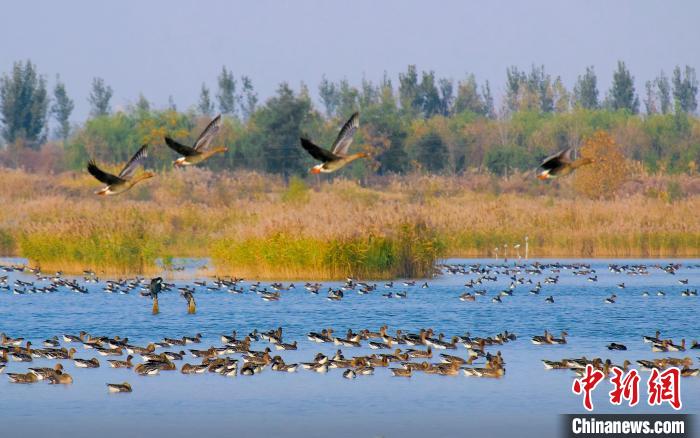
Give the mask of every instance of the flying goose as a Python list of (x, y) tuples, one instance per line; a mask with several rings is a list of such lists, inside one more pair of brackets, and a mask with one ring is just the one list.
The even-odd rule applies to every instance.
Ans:
[(165, 138), (166, 145), (182, 156), (173, 162), (173, 167), (182, 167), (197, 164), (219, 153), (225, 153), (229, 149), (225, 147), (218, 147), (207, 150), (212, 140), (219, 131), (221, 126), (221, 115), (217, 115), (206, 127), (195, 142), (193, 146), (187, 146), (180, 143), (167, 136)]
[(366, 153), (362, 152), (349, 155), (347, 153), (349, 148), (352, 143), (354, 134), (359, 126), (359, 113), (355, 112), (341, 129), (335, 141), (329, 150), (319, 147), (308, 139), (301, 137), (301, 146), (315, 159), (322, 162), (312, 167), (309, 172), (314, 174), (323, 173), (331, 173), (360, 158), (368, 157)]
[(568, 148), (544, 159), (540, 166), (537, 176), (540, 180), (545, 180), (567, 175), (571, 173), (578, 168), (585, 165), (593, 163), (593, 159), (586, 157), (582, 157), (573, 161), (572, 154), (573, 150), (572, 148)]
[(147, 156), (147, 149), (148, 145), (143, 145), (132, 157), (118, 175), (114, 175), (106, 172), (99, 168), (93, 160), (89, 161), (87, 167), (88, 172), (99, 181), (107, 185), (95, 193), (102, 196), (119, 194), (129, 190), (140, 181), (156, 176), (151, 172), (145, 172), (135, 177), (132, 176), (136, 169)]

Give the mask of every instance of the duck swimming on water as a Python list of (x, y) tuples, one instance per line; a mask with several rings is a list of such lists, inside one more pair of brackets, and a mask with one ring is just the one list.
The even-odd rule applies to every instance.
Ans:
[(24, 384), (35, 383), (39, 380), (37, 376), (31, 372), (26, 374), (16, 373), (8, 373), (7, 375), (11, 383), (17, 383)]
[(132, 355), (128, 355), (125, 361), (119, 360), (108, 360), (108, 362), (112, 368), (132, 368), (133, 365), (131, 361), (134, 357)]
[(108, 383), (106, 384), (110, 393), (128, 393), (132, 392), (132, 390), (131, 385), (127, 382), (120, 383), (122, 384)]
[(61, 370), (57, 370), (54, 374), (48, 377), (49, 384), (62, 384), (64, 385), (73, 383), (73, 377), (67, 373), (66, 373)]
[(63, 369), (62, 365), (57, 363), (54, 368), (29, 368), (29, 372), (37, 376), (38, 380), (42, 380), (47, 379)]
[(74, 363), (75, 366), (81, 368), (96, 368), (101, 367), (97, 358), (93, 358), (89, 360), (81, 359), (75, 358), (77, 359), (73, 359)]

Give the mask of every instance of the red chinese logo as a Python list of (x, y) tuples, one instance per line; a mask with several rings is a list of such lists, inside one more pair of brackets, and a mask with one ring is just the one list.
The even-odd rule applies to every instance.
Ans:
[(680, 381), (681, 373), (678, 368), (669, 368), (660, 373), (658, 369), (653, 369), (647, 384), (648, 388), (648, 404), (651, 406), (656, 405), (660, 405), (664, 402), (668, 402), (674, 409), (679, 410), (682, 405), (680, 398)]
[[(675, 410), (681, 409), (682, 405), (680, 393), (680, 384), (681, 372), (679, 368), (669, 368), (662, 371), (653, 367), (647, 383), (648, 397), (647, 401), (650, 406), (660, 405), (667, 401)], [(627, 400), (630, 407), (637, 405), (639, 401), (639, 390), (640, 376), (636, 369), (631, 370), (626, 374), (622, 369), (612, 366), (611, 370), (613, 375), (610, 380), (613, 387), (609, 394), (611, 404), (620, 405), (623, 400)], [(582, 377), (575, 379), (572, 385), (573, 394), (584, 394), (583, 405), (587, 411), (593, 411), (592, 394), (593, 390), (607, 377), (604, 372), (588, 364)]]
[(613, 390), (609, 392), (610, 400), (613, 405), (620, 405), (623, 399), (628, 400), (628, 406), (635, 406), (639, 400), (639, 384), (640, 378), (637, 370), (632, 370), (625, 376), (623, 370), (617, 367), (612, 367), (613, 376), (611, 382), (614, 386)]
[(591, 393), (602, 380), (605, 376), (603, 372), (594, 368), (591, 364), (586, 365), (586, 370), (584, 376), (579, 379), (575, 379), (572, 386), (572, 389), (575, 394), (579, 394), (584, 393), (584, 399), (583, 406), (589, 411), (593, 411), (593, 406), (591, 398)]

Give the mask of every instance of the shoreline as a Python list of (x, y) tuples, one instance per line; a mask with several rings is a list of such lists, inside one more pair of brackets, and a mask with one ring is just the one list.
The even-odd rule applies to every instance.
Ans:
[[(189, 280), (201, 278), (240, 278), (252, 281), (343, 281), (352, 275), (332, 277), (315, 275), (311, 274), (307, 275), (286, 276), (281, 274), (257, 275), (247, 275), (244, 269), (227, 271), (219, 269), (209, 263), (195, 267), (187, 267), (175, 270), (154, 266), (140, 272), (128, 272), (117, 269), (111, 270), (107, 269), (93, 270), (97, 276), (149, 276), (162, 275), (167, 281), (180, 280)], [(678, 262), (682, 263), (695, 260), (700, 261), (700, 254), (694, 256), (674, 257), (647, 257), (641, 256), (619, 257), (604, 256), (596, 257), (578, 257), (574, 256), (558, 257), (531, 257), (527, 260), (523, 258), (519, 259), (511, 258), (506, 261), (487, 257), (445, 257), (436, 261), (435, 268), (443, 264), (486, 263), (496, 265), (525, 265), (537, 262), (544, 264), (551, 263), (580, 263), (610, 261), (637, 261), (641, 262), (658, 261)], [(14, 259), (22, 259), (27, 260), (27, 264), (18, 264), (33, 268), (39, 267), (44, 273), (51, 272), (62, 272), (67, 275), (74, 276), (82, 276), (84, 270), (93, 269), (89, 267), (78, 269), (61, 269), (51, 263), (46, 266), (37, 265), (23, 257), (2, 255), (0, 259), (0, 266), (18, 265), (9, 260)], [(434, 276), (414, 277), (356, 277), (364, 281), (386, 281), (407, 279), (416, 280), (429, 280), (438, 276), (437, 272)], [(209, 260), (207, 258), (187, 257), (176, 257), (175, 260), (201, 261)]]

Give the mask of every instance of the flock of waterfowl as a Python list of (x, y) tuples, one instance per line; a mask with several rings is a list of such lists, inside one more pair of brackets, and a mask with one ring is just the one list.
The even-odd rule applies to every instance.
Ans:
[[(339, 348), (332, 356), (317, 352), (308, 362), (288, 363), (278, 352), (299, 349), (299, 341), (285, 342), (282, 327), (266, 331), (255, 330), (245, 336), (239, 337), (236, 331), (220, 335), (221, 345), (195, 349), (191, 347), (202, 343), (202, 335), (169, 338), (139, 346), (120, 336), (93, 336), (82, 330), (78, 335), (66, 334), (46, 339), (42, 342), (44, 348), (35, 348), (30, 341), (0, 333), (0, 372), (4, 371), (9, 362), (31, 363), (36, 358), (59, 361), (54, 367), (28, 367), (25, 372), (7, 372), (9, 382), (27, 384), (44, 380), (51, 384), (72, 384), (73, 380), (60, 361), (72, 361), (76, 368), (100, 368), (104, 363), (96, 356), (113, 357), (105, 362), (112, 368), (132, 369), (137, 374), (143, 376), (157, 375), (161, 372), (178, 370), (183, 374), (213, 373), (228, 377), (257, 375), (268, 369), (272, 371), (291, 373), (301, 368), (318, 373), (325, 373), (332, 369), (341, 369), (343, 377), (348, 379), (374, 374), (377, 368), (386, 369), (395, 377), (410, 377), (417, 372), (447, 376), (462, 374), (476, 377), (499, 378), (505, 375), (505, 362), (500, 350), (493, 354), (486, 349), (496, 347), (517, 339), (516, 333), (506, 331), (487, 337), (474, 337), (468, 333), (447, 338), (442, 332), (436, 335), (433, 329), (422, 329), (416, 333), (409, 333), (398, 330), (391, 336), (385, 324), (376, 331), (365, 329), (355, 331), (348, 329), (337, 336), (332, 328), (309, 332), (306, 336), (311, 343), (330, 344), (346, 349), (367, 348), (383, 352), (371, 354), (348, 355)], [(569, 369), (580, 375), (589, 364), (609, 375), (613, 366), (627, 370), (632, 363), (628, 360), (615, 366), (610, 359), (595, 358), (589, 359), (585, 357), (542, 361), (546, 369)], [(683, 377), (699, 376), (700, 370), (692, 367), (694, 361), (689, 357), (680, 358), (666, 357), (658, 359), (636, 361), (642, 370), (661, 369), (671, 366), (679, 367)], [(653, 352), (685, 351), (685, 341), (675, 345), (671, 339), (661, 339), (659, 331), (653, 336), (644, 336), (642, 341), (651, 343)], [(567, 343), (565, 330), (558, 339), (546, 330), (543, 336), (531, 337), (534, 345), (561, 345)], [(106, 383), (109, 392), (132, 392), (130, 382)], [(80, 346), (97, 354), (88, 359), (76, 357)], [(627, 350), (626, 346), (612, 342), (606, 347), (611, 350)], [(700, 345), (694, 340), (689, 349), (700, 349)], [(267, 343), (264, 348), (255, 348), (256, 343)], [(141, 363), (133, 362), (136, 356), (140, 357)], [(187, 358), (194, 358), (199, 362), (188, 362)], [(115, 359), (126, 355), (125, 359)]]
[[(392, 281), (381, 284), (349, 278), (339, 286), (333, 287), (316, 282), (307, 282), (301, 287), (293, 283), (283, 284), (277, 281), (264, 286), (260, 281), (247, 283), (241, 278), (216, 278), (210, 281), (202, 280), (179, 286), (165, 282), (160, 276), (149, 280), (141, 277), (101, 281), (94, 271), (86, 270), (82, 279), (68, 279), (60, 272), (45, 275), (39, 269), (25, 266), (0, 266), (0, 272), (19, 272), (33, 274), (37, 281), (46, 284), (40, 285), (32, 281), (16, 280), (10, 285), (7, 275), (0, 275), (0, 292), (11, 292), (17, 295), (58, 292), (62, 290), (85, 294), (89, 293), (88, 284), (99, 284), (105, 293), (128, 294), (135, 291), (145, 297), (151, 297), (157, 311), (159, 294), (178, 290), (186, 301), (189, 314), (196, 312), (195, 293), (224, 292), (235, 294), (256, 293), (265, 301), (280, 301), (286, 292), (303, 289), (311, 295), (324, 294), (329, 301), (342, 301), (350, 291), (364, 296), (376, 293), (387, 299), (409, 299), (409, 290), (417, 288), (428, 289), (430, 285), (424, 281)], [(589, 264), (581, 263), (570, 264), (533, 262), (525, 264), (492, 263), (438, 265), (438, 272), (449, 275), (459, 274), (473, 276), (464, 286), (464, 291), (458, 295), (459, 300), (469, 302), (485, 299), (490, 293), (486, 285), (507, 278), (510, 283), (491, 298), (493, 303), (503, 303), (506, 298), (515, 295), (519, 286), (527, 287), (529, 295), (539, 296), (547, 286), (558, 284), (561, 271), (571, 271), (573, 276), (584, 276), (587, 282), (598, 282), (597, 272)], [(609, 272), (631, 276), (647, 276), (651, 268), (673, 275), (681, 266), (676, 264), (660, 265), (622, 265), (610, 264)], [(688, 279), (679, 279), (677, 283), (686, 287), (679, 294), (684, 297), (696, 297), (699, 291), (688, 287)], [(616, 304), (617, 294), (602, 299), (605, 304)], [(547, 295), (543, 302), (552, 304), (556, 301), (553, 295)], [(655, 296), (666, 297), (666, 291), (658, 289), (653, 292)], [(641, 296), (646, 297), (651, 295), (650, 290), (643, 290)], [(546, 276), (540, 280), (532, 280), (531, 276)], [(625, 282), (617, 284), (618, 289), (625, 289)]]
[[(359, 126), (359, 113), (355, 112), (341, 128), (337, 137), (329, 149), (322, 148), (306, 138), (300, 138), (301, 147), (312, 157), (320, 162), (308, 171), (314, 174), (335, 172), (356, 160), (369, 156), (364, 152), (349, 154), (349, 149), (353, 141), (353, 137)], [(148, 144), (141, 146), (120, 172), (116, 175), (104, 171), (92, 160), (88, 161), (87, 169), (90, 174), (106, 186), (95, 193), (99, 195), (114, 195), (127, 191), (140, 182), (155, 176), (154, 172), (146, 171), (134, 177), (135, 171), (147, 156)], [(192, 146), (185, 145), (169, 137), (164, 137), (164, 144), (181, 156), (172, 162), (174, 167), (181, 167), (195, 165), (205, 161), (213, 156), (228, 151), (227, 147), (209, 147), (222, 126), (221, 115), (217, 115), (205, 128)], [(586, 157), (572, 159), (573, 149), (569, 148), (544, 159), (536, 175), (540, 179), (545, 180), (567, 175), (582, 166), (593, 163), (593, 159)]]
[[(436, 336), (432, 328), (415, 333), (407, 333), (397, 330), (394, 336), (389, 335), (387, 326), (382, 326), (378, 331), (362, 330), (355, 332), (349, 329), (341, 336), (335, 336), (332, 328), (307, 333), (307, 340), (316, 343), (328, 343), (345, 348), (365, 347), (385, 353), (346, 356), (340, 348), (332, 356), (317, 352), (309, 362), (287, 363), (279, 353), (273, 355), (273, 351), (297, 350), (299, 342), (284, 342), (282, 328), (266, 331), (254, 331), (241, 338), (235, 332), (221, 335), (221, 345), (202, 349), (186, 348), (201, 343), (202, 335), (168, 338), (142, 346), (134, 345), (125, 337), (93, 336), (83, 331), (77, 335), (65, 334), (42, 341), (44, 348), (33, 348), (31, 341), (10, 337), (0, 332), (0, 373), (10, 361), (30, 363), (36, 358), (73, 362), (75, 368), (99, 368), (103, 363), (95, 356), (88, 359), (75, 357), (80, 346), (101, 356), (114, 357), (126, 356), (125, 360), (107, 359), (108, 367), (131, 369), (140, 376), (156, 375), (163, 371), (179, 371), (184, 374), (214, 373), (231, 377), (238, 375), (249, 376), (259, 374), (267, 369), (280, 372), (296, 372), (299, 367), (318, 373), (325, 373), (332, 369), (344, 369), (343, 377), (350, 379), (358, 376), (374, 374), (376, 368), (388, 368), (393, 376), (409, 377), (416, 372), (443, 375), (455, 375), (461, 372), (466, 376), (489, 377), (502, 377), (505, 373), (504, 362), (500, 351), (495, 354), (485, 351), (488, 346), (499, 345), (516, 339), (515, 334), (506, 331), (487, 338), (471, 337), (467, 334), (453, 337), (448, 342), (442, 332)], [(51, 384), (70, 384), (74, 381), (59, 361), (54, 367), (28, 368), (26, 373), (6, 373), (11, 383), (34, 383), (44, 380)], [(130, 383), (106, 383), (111, 392), (131, 392)], [(466, 347), (466, 354), (435, 354), (433, 350), (457, 350), (459, 345)], [(254, 343), (267, 342), (265, 349), (254, 349)], [(199, 359), (198, 363), (186, 362), (189, 357)], [(135, 356), (139, 356), (143, 362), (133, 363)], [(440, 362), (431, 362), (435, 358)]]
[[(574, 371), (577, 375), (582, 376), (587, 365), (591, 365), (596, 369), (601, 371), (607, 376), (611, 374), (613, 366), (627, 371), (632, 364), (630, 360), (624, 360), (622, 364), (613, 364), (611, 359), (594, 358), (589, 360), (584, 356), (580, 358), (565, 358), (558, 361), (550, 360), (542, 360), (545, 369), (566, 369)], [(639, 368), (644, 371), (651, 371), (652, 369), (663, 370), (669, 367), (679, 367), (682, 377), (695, 377), (700, 375), (700, 369), (693, 367), (693, 359), (687, 356), (682, 358), (668, 357), (650, 360), (642, 359), (635, 361)], [(642, 336), (643, 342), (652, 344), (651, 352), (686, 352), (685, 338), (678, 344), (674, 344), (672, 339), (661, 339), (659, 330), (652, 336)], [(545, 331), (544, 336), (536, 336), (532, 338), (532, 343), (536, 345), (553, 344), (566, 344), (566, 332), (562, 332), (562, 337), (558, 339), (552, 337), (551, 333)], [(612, 342), (607, 345), (607, 349), (613, 351), (627, 351), (627, 347), (623, 344)], [(688, 349), (700, 351), (700, 344), (694, 340)]]
[[(422, 329), (414, 334), (398, 330), (391, 334), (385, 324), (377, 332), (367, 328), (355, 331), (348, 329), (338, 336), (332, 328), (307, 333), (307, 340), (313, 343), (331, 344), (340, 348), (333, 355), (315, 351), (306, 362), (288, 362), (283, 356), (285, 350), (309, 349), (309, 344), (284, 338), (282, 328), (265, 331), (253, 331), (247, 335), (221, 334), (221, 344), (195, 349), (191, 347), (202, 343), (202, 335), (169, 338), (139, 346), (120, 336), (95, 336), (83, 331), (76, 335), (66, 334), (42, 340), (43, 349), (34, 347), (31, 341), (0, 334), (0, 372), (10, 369), (7, 375), (11, 383), (33, 383), (44, 381), (54, 384), (71, 384), (75, 378), (66, 371), (62, 362), (71, 361), (75, 368), (96, 368), (106, 365), (112, 368), (132, 369), (138, 375), (149, 375), (178, 370), (184, 374), (214, 373), (226, 376), (255, 375), (265, 371), (294, 372), (301, 368), (322, 374), (334, 368), (343, 369), (343, 377), (349, 379), (374, 373), (376, 369), (388, 369), (392, 376), (409, 377), (416, 373), (499, 378), (505, 375), (505, 361), (500, 351), (492, 352), (487, 350), (517, 339), (515, 334), (507, 330), (488, 337), (475, 337), (468, 333), (449, 337), (432, 329)], [(195, 293), (257, 293), (264, 301), (275, 301), (298, 288), (293, 284), (248, 282), (238, 278), (199, 281), (177, 286), (158, 277), (152, 279), (102, 280), (94, 272), (86, 270), (82, 279), (71, 279), (59, 273), (45, 274), (38, 269), (21, 266), (0, 266), (0, 271), (34, 275), (34, 281), (16, 279), (11, 284), (8, 275), (0, 275), (0, 290), (16, 294), (72, 292), (86, 294), (96, 290), (118, 294), (135, 293), (153, 300), (153, 313), (159, 313), (158, 298), (161, 294), (178, 290), (185, 299), (188, 313), (196, 313)], [(444, 275), (463, 275), (471, 277), (463, 286), (467, 291), (458, 296), (461, 301), (474, 301), (488, 294), (486, 284), (507, 279), (508, 286), (491, 299), (500, 302), (514, 295), (521, 286), (536, 296), (550, 285), (557, 284), (564, 271), (593, 283), (598, 281), (597, 270), (585, 263), (534, 263), (517, 264), (497, 263), (446, 264), (437, 266)], [(310, 295), (318, 295), (322, 290), (330, 301), (340, 301), (350, 291), (365, 295), (384, 289), (386, 298), (408, 299), (410, 289), (430, 289), (429, 283), (415, 281), (376, 283), (348, 279), (338, 287), (327, 287), (320, 283), (305, 283), (302, 288)], [(569, 369), (579, 373), (589, 364), (608, 374), (614, 365), (611, 359), (581, 357), (542, 361), (546, 369)], [(630, 276), (646, 276), (652, 269), (673, 276), (682, 266), (678, 264), (610, 264), (607, 269), (614, 274)], [(643, 370), (679, 366), (683, 376), (698, 376), (691, 357), (665, 357), (660, 359), (635, 361)], [(696, 340), (687, 346), (685, 340), (662, 339), (658, 331), (654, 336), (644, 336), (642, 341), (650, 343), (652, 352), (681, 352), (700, 349)], [(546, 329), (543, 335), (530, 338), (534, 345), (567, 345), (567, 330), (557, 336)], [(9, 362), (29, 363), (38, 358), (57, 361), (54, 367), (15, 369)], [(106, 384), (110, 392), (130, 392), (132, 388), (129, 382)], [(685, 288), (683, 296), (695, 296), (697, 292), (688, 288), (688, 278), (678, 278), (677, 283)], [(612, 351), (624, 351), (628, 348), (618, 341), (605, 346)], [(91, 356), (78, 357), (81, 345)], [(361, 350), (361, 354), (347, 355), (347, 349)], [(618, 366), (626, 370), (632, 363), (627, 360)], [(617, 288), (626, 289), (625, 283), (618, 283)], [(99, 357), (111, 357), (106, 364)], [(366, 355), (366, 349), (379, 351)], [(700, 268), (696, 265), (686, 265), (690, 269)], [(546, 301), (554, 302), (551, 294)]]

